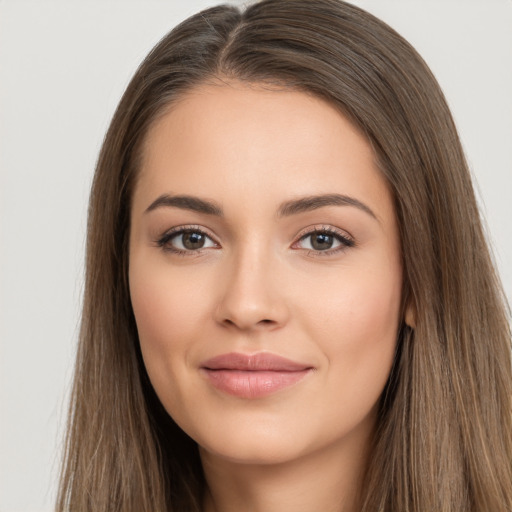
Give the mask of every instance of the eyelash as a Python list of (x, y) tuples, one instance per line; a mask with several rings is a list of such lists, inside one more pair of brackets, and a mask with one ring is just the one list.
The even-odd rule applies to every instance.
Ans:
[(169, 252), (181, 256), (190, 256), (197, 255), (203, 252), (204, 248), (202, 248), (195, 250), (183, 250), (170, 245), (170, 241), (174, 238), (187, 233), (198, 233), (213, 241), (217, 246), (218, 244), (211, 236), (198, 226), (182, 226), (170, 229), (160, 238), (156, 241), (156, 245), (166, 252)]
[(332, 237), (340, 243), (339, 247), (322, 251), (311, 249), (307, 252), (308, 256), (319, 257), (331, 256), (344, 251), (356, 245), (355, 240), (346, 233), (329, 226), (318, 225), (308, 229), (301, 233), (296, 243), (295, 241), (292, 246), (316, 234), (325, 234)]
[[(333, 238), (341, 244), (333, 249), (328, 249), (323, 251), (311, 249), (307, 250), (307, 256), (320, 257), (333, 255), (346, 250), (356, 245), (355, 241), (351, 237), (344, 233), (329, 226), (313, 226), (312, 228), (300, 234), (296, 242), (292, 243), (292, 247), (304, 240), (316, 234), (325, 234)], [(156, 241), (156, 245), (166, 252), (169, 252), (181, 256), (191, 256), (198, 255), (208, 248), (204, 248), (185, 250), (174, 247), (169, 242), (174, 238), (187, 233), (198, 233), (210, 239), (215, 245), (220, 246), (210, 235), (198, 226), (179, 226), (168, 231)]]

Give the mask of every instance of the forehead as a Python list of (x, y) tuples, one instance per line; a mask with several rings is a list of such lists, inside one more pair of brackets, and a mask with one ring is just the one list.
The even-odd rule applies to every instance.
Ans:
[[(226, 157), (252, 148), (252, 161), (259, 162), (258, 156), (280, 156), (288, 160), (299, 159), (313, 152), (319, 157), (336, 149), (359, 158), (363, 156), (373, 161), (373, 153), (360, 131), (329, 103), (313, 95), (300, 91), (239, 82), (219, 83), (214, 82), (195, 87), (181, 96), (157, 119), (148, 132), (143, 149), (144, 163), (151, 164), (158, 155), (164, 156), (177, 147), (184, 149), (182, 143), (185, 138), (188, 146), (194, 144), (203, 150), (196, 155), (198, 159), (204, 151), (221, 151)], [(295, 152), (287, 154), (285, 150), (294, 145)], [(274, 151), (284, 143), (283, 151)], [(334, 138), (337, 144), (327, 147)]]
[(192, 193), (211, 197), (214, 193), (221, 202), (231, 197), (241, 197), (247, 201), (263, 199), (267, 202), (274, 198), (277, 203), (294, 196), (334, 192), (365, 196), (370, 200), (378, 200), (388, 193), (386, 181), (376, 167), (374, 154), (367, 140), (355, 126), (335, 108), (321, 99), (306, 93), (287, 89), (271, 89), (265, 86), (249, 85), (236, 82), (227, 84), (208, 84), (197, 87), (188, 92), (175, 103), (153, 124), (146, 137), (136, 195), (142, 191), (148, 196), (163, 193)]

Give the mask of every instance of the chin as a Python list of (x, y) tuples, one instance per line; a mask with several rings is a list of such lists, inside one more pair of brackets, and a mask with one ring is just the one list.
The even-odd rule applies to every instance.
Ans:
[(296, 442), (286, 443), (283, 438), (277, 439), (269, 439), (265, 436), (260, 437), (251, 441), (246, 439), (235, 440), (231, 439), (224, 442), (204, 443), (199, 445), (200, 452), (233, 463), (247, 465), (277, 465), (296, 460), (302, 456), (306, 450), (302, 450), (300, 445)]
[(271, 465), (284, 464), (315, 456), (332, 450), (342, 452), (347, 449), (350, 451), (366, 445), (373, 429), (374, 421), (373, 415), (368, 415), (359, 422), (347, 424), (338, 424), (335, 429), (327, 428), (321, 429), (316, 421), (308, 422), (306, 418), (252, 418), (252, 420), (219, 422), (218, 426), (210, 423), (210, 428), (206, 431), (193, 432), (193, 437), (199, 445), (202, 456), (221, 459), (227, 462), (248, 465)]
[(315, 436), (308, 435), (308, 429), (294, 429), (287, 419), (264, 414), (256, 414), (232, 414), (226, 413), (212, 417), (205, 418), (200, 422), (189, 423), (186, 421), (179, 426), (191, 437), (196, 441), (202, 453), (228, 461), (244, 464), (279, 464), (299, 457), (307, 448), (310, 443), (309, 439)]

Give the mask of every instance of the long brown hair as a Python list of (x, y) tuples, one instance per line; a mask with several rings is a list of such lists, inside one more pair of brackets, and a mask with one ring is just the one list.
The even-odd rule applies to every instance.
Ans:
[(175, 425), (156, 398), (142, 363), (127, 281), (130, 201), (140, 160), (141, 146), (151, 123), (185, 91), (210, 79), (226, 77), (252, 83), (265, 83), (305, 91), (326, 100), (341, 111), (365, 133), (393, 193), (400, 231), (404, 273), (403, 301), (415, 310), (415, 329), (402, 325), (399, 332), (396, 360), (381, 401), (378, 425), (361, 497), (364, 512), (512, 512), (512, 376), (510, 332), (505, 299), (489, 255), (467, 167), (451, 115), (436, 80), (414, 49), (392, 29), (361, 9), (337, 0), (263, 0), (242, 11), (232, 6), (218, 6), (191, 17), (165, 36), (141, 64), (120, 102), (105, 139), (96, 168), (89, 209), (85, 294), (65, 456), (57, 511), (200, 511), (205, 484), (195, 443)]

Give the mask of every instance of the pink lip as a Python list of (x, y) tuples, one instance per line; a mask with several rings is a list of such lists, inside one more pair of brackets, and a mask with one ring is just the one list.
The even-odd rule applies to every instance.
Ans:
[(257, 398), (267, 396), (292, 385), (303, 379), (313, 368), (312, 366), (297, 362), (269, 353), (261, 353), (250, 355), (235, 353), (231, 353), (218, 356), (201, 363), (201, 371), (213, 386), (223, 392), (242, 398)]

